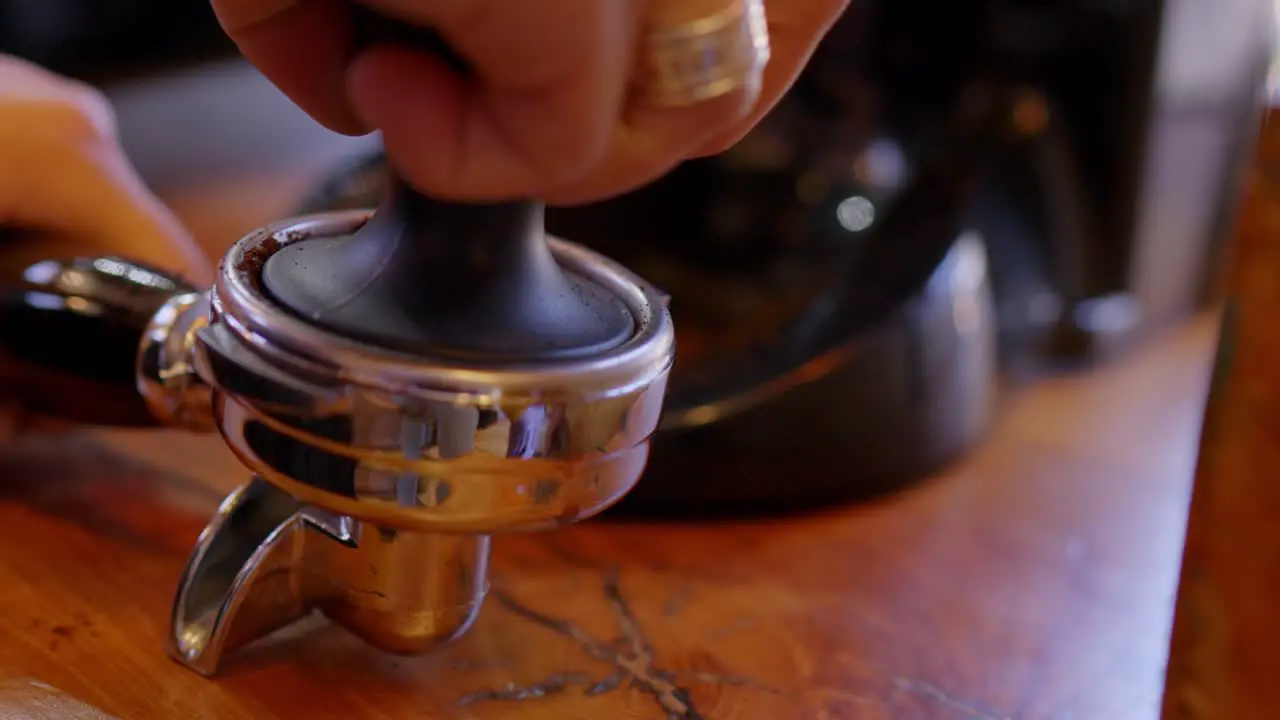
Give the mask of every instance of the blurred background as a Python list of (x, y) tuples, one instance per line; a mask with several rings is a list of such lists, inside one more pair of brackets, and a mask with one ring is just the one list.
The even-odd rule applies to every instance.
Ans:
[[(651, 187), (594, 206), (551, 210), (550, 230), (613, 255), (671, 292), (681, 350), (649, 475), (621, 509), (682, 508), (703, 511), (784, 503), (819, 503), (884, 493), (933, 472), (981, 440), (1007, 387), (1025, 378), (1104, 363), (1152, 330), (1186, 317), (1212, 301), (1239, 178), (1255, 130), (1257, 90), (1271, 63), (1276, 12), (1270, 0), (883, 0), (855, 0), (782, 105), (739, 146), (719, 157), (690, 162)], [(103, 87), (117, 105), (125, 146), (151, 186), (172, 205), (214, 257), (251, 228), (296, 212), (373, 205), (381, 180), (377, 137), (344, 138), (319, 128), (234, 55), (204, 0), (0, 0), (0, 49)]]

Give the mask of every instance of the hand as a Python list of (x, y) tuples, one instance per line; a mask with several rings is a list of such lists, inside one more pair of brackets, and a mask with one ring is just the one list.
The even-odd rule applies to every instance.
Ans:
[(10, 269), (30, 260), (86, 254), (118, 254), (185, 275), (193, 281), (206, 282), (210, 276), (210, 263), (173, 215), (146, 187), (118, 145), (114, 115), (109, 103), (97, 90), (12, 57), (0, 55), (0, 239), (0, 264)]
[[(210, 263), (171, 213), (147, 189), (118, 145), (111, 106), (96, 90), (23, 61), (0, 54), (0, 278), (42, 259), (92, 255), (117, 254), (177, 273), (202, 284), (210, 279)], [(23, 418), (16, 403), (0, 389), (0, 439), (13, 432)]]
[(643, 29), (653, 21), (686, 21), (710, 15), (727, 6), (730, 0), (373, 0), (360, 2), (382, 14), (437, 30), (474, 69), (472, 80), (453, 73), (438, 59), (404, 48), (381, 46), (352, 53), (349, 0), (211, 0), (221, 22), (246, 57), (296, 103), (329, 129), (351, 135), (380, 129), (390, 163), (416, 188), (435, 197), (466, 200), (538, 197), (553, 203), (582, 203), (628, 191), (653, 180), (688, 158), (719, 152), (736, 142), (780, 99), (849, 0), (773, 0), (767, 8), (772, 54), (759, 94), (741, 90), (685, 109), (645, 108), (628, 103), (631, 69)]

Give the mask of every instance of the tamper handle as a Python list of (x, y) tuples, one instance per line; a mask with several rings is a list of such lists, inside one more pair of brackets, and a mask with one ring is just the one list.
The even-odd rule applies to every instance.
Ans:
[(0, 279), (0, 392), (16, 396), (30, 409), (46, 416), (81, 423), (133, 427), (153, 426), (159, 424), (136, 389), (136, 364), (140, 343), (154, 314), (171, 297), (196, 290), (184, 281), (162, 271), (114, 256), (63, 261), (47, 260), (27, 267), (18, 277)]
[(393, 177), (386, 197), (366, 225), (351, 236), (314, 240), (287, 246), (271, 256), (263, 269), (263, 287), (277, 302), (316, 325), (346, 337), (417, 356), (463, 358), (483, 364), (551, 360), (593, 353), (622, 343), (634, 332), (634, 321), (626, 307), (604, 289), (562, 271), (550, 251), (543, 229), (543, 205), (533, 202), (473, 204), (444, 202), (425, 197)]
[[(393, 175), (385, 197), (369, 222), (353, 235), (289, 245), (270, 257), (263, 269), (263, 288), (279, 303), (318, 326), (345, 337), (416, 356), (463, 358), (480, 363), (534, 362), (584, 356), (622, 344), (635, 332), (634, 319), (620, 301), (604, 289), (561, 271), (545, 239), (542, 202), (521, 198), (485, 203), (450, 202), (426, 197)], [(376, 44), (400, 44), (441, 57), (463, 74), (468, 66), (435, 31), (412, 27), (356, 7), (354, 19), (357, 49)]]

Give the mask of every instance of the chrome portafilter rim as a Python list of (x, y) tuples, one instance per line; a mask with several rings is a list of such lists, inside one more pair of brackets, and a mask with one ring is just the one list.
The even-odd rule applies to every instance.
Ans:
[[(490, 532), (545, 529), (593, 516), (621, 498), (639, 478), (647, 457), (649, 437), (656, 431), (674, 352), (674, 333), (664, 294), (612, 260), (579, 246), (548, 237), (551, 253), (564, 270), (585, 278), (614, 294), (633, 315), (636, 331), (620, 345), (586, 357), (487, 366), (449, 358), (417, 357), (334, 334), (277, 303), (261, 285), (262, 267), (273, 254), (292, 244), (354, 233), (372, 216), (371, 210), (345, 210), (291, 218), (246, 234), (225, 256), (210, 296), (210, 325), (199, 330), (195, 353), (197, 372), (213, 387), (217, 426), (234, 453), (255, 473), (310, 505), (384, 526), (432, 532)], [(271, 455), (313, 457), (308, 462), (345, 467), (327, 480), (272, 462)], [(316, 429), (324, 418), (347, 424), (336, 434)], [(254, 438), (268, 437), (286, 451), (266, 452)], [(416, 434), (423, 442), (406, 444), (405, 436)]]
[(632, 383), (643, 383), (665, 372), (671, 363), (675, 336), (663, 293), (619, 264), (587, 248), (552, 237), (546, 238), (554, 257), (565, 270), (591, 280), (615, 295), (632, 315), (637, 329), (629, 339), (617, 346), (589, 356), (513, 364), (490, 365), (440, 358), (422, 358), (337, 335), (309, 322), (278, 304), (261, 287), (260, 276), (267, 259), (285, 246), (315, 238), (354, 233), (372, 217), (373, 210), (340, 210), (286, 219), (252, 231), (233, 246), (222, 261), (212, 292), (217, 313), (235, 326), (238, 334), (252, 342), (268, 341), (261, 346), (270, 352), (291, 351), (302, 357), (323, 358), (345, 369), (351, 380), (379, 387), (420, 388), (425, 391), (453, 388), (460, 392), (491, 392), (495, 387), (513, 391), (559, 386), (600, 387), (607, 393), (629, 378)]

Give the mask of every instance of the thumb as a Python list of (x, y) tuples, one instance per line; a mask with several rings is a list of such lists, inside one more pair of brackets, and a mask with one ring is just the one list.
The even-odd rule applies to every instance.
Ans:
[(366, 126), (380, 129), (389, 160), (405, 178), (419, 189), (441, 197), (484, 199), (530, 195), (577, 179), (589, 171), (608, 149), (624, 100), (640, 6), (637, 1), (543, 0), (536, 2), (503, 2), (496, 0), (442, 0), (426, 3), (409, 0), (367, 0), (365, 4), (401, 21), (436, 29), (471, 69), (466, 78), (454, 72), (439, 59), (404, 47), (378, 46), (356, 54), (346, 74), (348, 97)]

